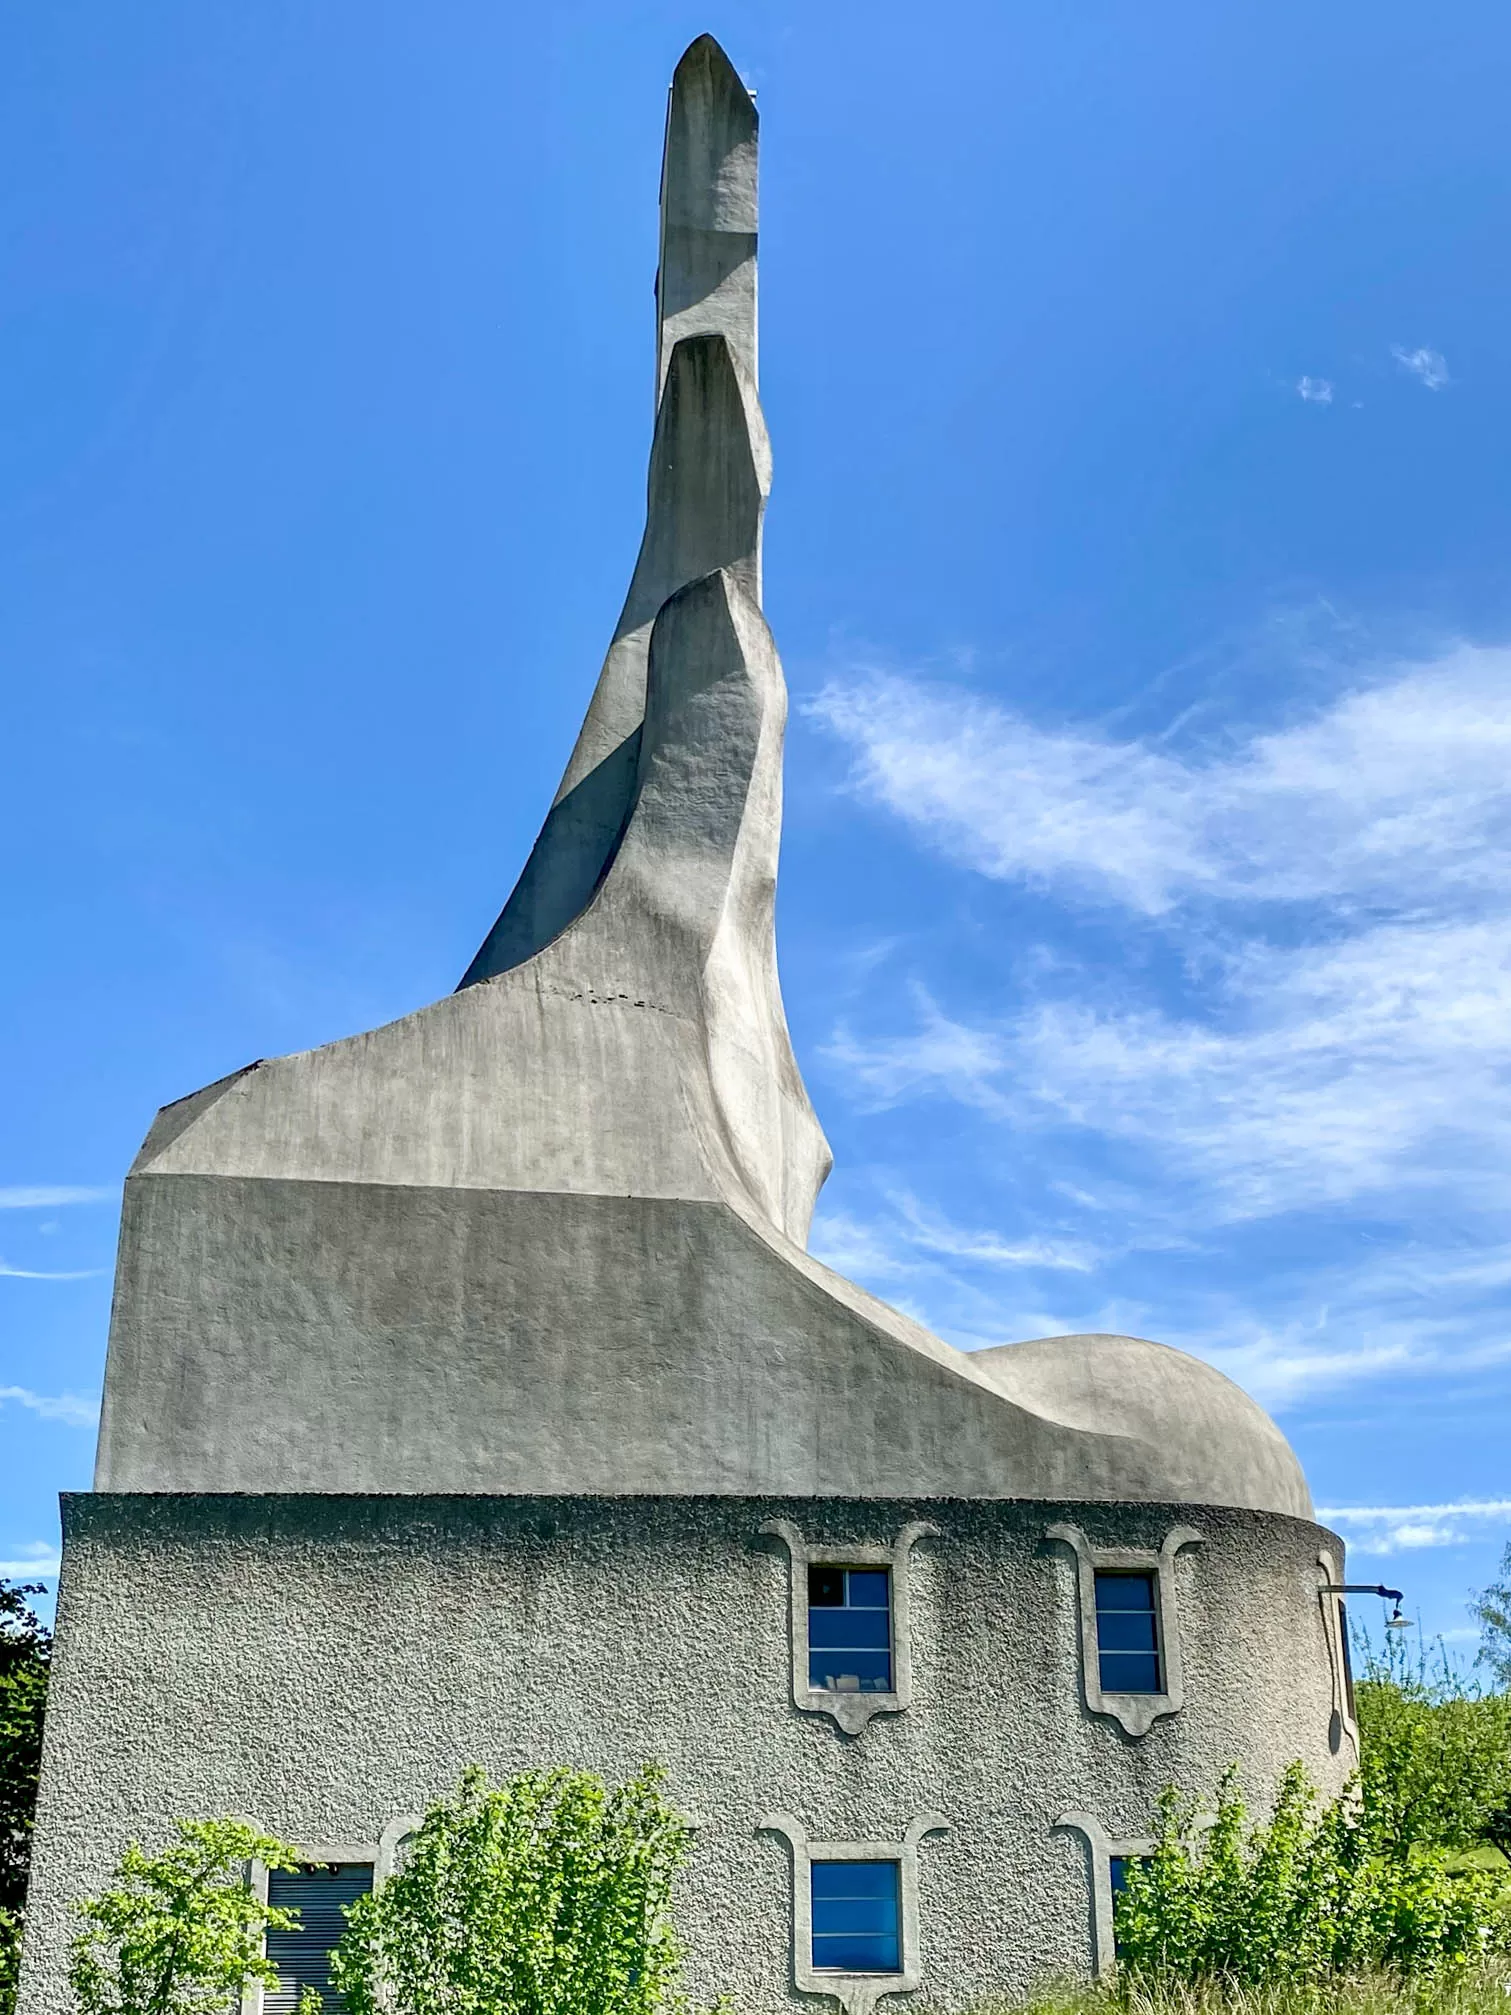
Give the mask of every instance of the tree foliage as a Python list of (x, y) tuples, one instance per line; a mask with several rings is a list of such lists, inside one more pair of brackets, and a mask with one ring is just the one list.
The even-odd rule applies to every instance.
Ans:
[(297, 1927), (298, 1912), (270, 1907), (254, 1894), (246, 1879), (247, 1864), (256, 1858), (272, 1869), (293, 1869), (297, 1864), (291, 1848), (237, 1821), (178, 1821), (176, 1841), (153, 1856), (134, 1842), (125, 1849), (109, 1890), (76, 1906), (86, 1922), (70, 1950), (69, 1978), (81, 2015), (228, 2015), (244, 1986), (255, 1979), (274, 1987), (278, 1976), (262, 1952), (265, 1929)]
[(668, 1916), (672, 1880), (690, 1845), (687, 1824), (662, 1797), (660, 1770), (650, 1767), (613, 1789), (592, 1773), (564, 1769), (520, 1774), (496, 1786), (477, 1766), (467, 1770), (455, 1795), (432, 1806), (411, 1841), (402, 1868), (376, 1893), (348, 1909), (349, 1929), (335, 1955), (334, 1978), (352, 2015), (651, 2015), (678, 2005), (680, 1949)]
[(33, 1612), (28, 1598), (44, 1591), (39, 1585), (0, 1581), (0, 2015), (8, 2015), (14, 2005), (24, 1904), (28, 1877), (51, 1647), (51, 1636)]
[(1471, 1595), (1470, 1610), (1480, 1625), (1481, 1635), (1478, 1662), (1491, 1670), (1499, 1687), (1511, 1689), (1511, 1542), (1504, 1549), (1500, 1566), (1500, 1579)]
[(1168, 1789), (1159, 1801), (1155, 1852), (1147, 1861), (1131, 1863), (1117, 1910), (1119, 1956), (1134, 1977), (1194, 1982), (1217, 1978), (1251, 1986), (1379, 1971), (1417, 1978), (1465, 1968), (1492, 1951), (1511, 1950), (1511, 1913), (1501, 1873), (1456, 1870), (1449, 1850), (1418, 1841), (1396, 1827), (1396, 1805), (1375, 1806), (1365, 1780), (1322, 1810), (1299, 1762), (1286, 1771), (1270, 1818), (1252, 1827), (1231, 1770), (1220, 1787), (1215, 1821), (1198, 1827), (1195, 1803)]

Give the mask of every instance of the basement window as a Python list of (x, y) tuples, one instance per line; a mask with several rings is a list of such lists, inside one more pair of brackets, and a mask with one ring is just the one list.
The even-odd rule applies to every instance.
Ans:
[(1161, 1667), (1155, 1573), (1095, 1571), (1095, 1605), (1100, 1684), (1104, 1694), (1159, 1694), (1164, 1691)]
[(896, 1860), (816, 1860), (811, 1861), (812, 1965), (816, 1972), (897, 1974), (901, 1971), (899, 1864)]
[(346, 1930), (345, 1907), (373, 1890), (373, 1866), (369, 1863), (310, 1864), (291, 1871), (269, 1870), (267, 1877), (267, 1900), (270, 1906), (298, 1912), (296, 1928), (266, 1930), (265, 1955), (278, 1973), (277, 1986), (265, 1986), (262, 1999), (263, 2015), (295, 2015), (302, 1989), (314, 1988), (326, 2010), (336, 2011), (342, 2005), (331, 1980), (331, 1954)]
[(846, 1567), (808, 1564), (808, 1620), (809, 1686), (825, 1691), (891, 1693), (893, 1685), (890, 1573), (886, 1567)]

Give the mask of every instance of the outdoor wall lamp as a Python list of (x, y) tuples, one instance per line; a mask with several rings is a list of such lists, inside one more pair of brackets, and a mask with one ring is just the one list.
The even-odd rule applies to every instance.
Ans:
[(1400, 1605), (1403, 1599), (1403, 1592), (1380, 1584), (1327, 1584), (1322, 1592), (1330, 1594), (1372, 1594), (1391, 1601), (1394, 1606), (1392, 1614), (1385, 1620), (1386, 1629), (1402, 1629), (1411, 1627), (1412, 1620), (1403, 1616)]

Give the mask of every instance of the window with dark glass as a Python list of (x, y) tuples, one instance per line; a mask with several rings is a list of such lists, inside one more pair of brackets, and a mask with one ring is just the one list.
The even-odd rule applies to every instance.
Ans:
[(1095, 1594), (1100, 1682), (1104, 1693), (1160, 1693), (1163, 1685), (1156, 1613), (1156, 1576), (1152, 1573), (1095, 1572)]
[(808, 1571), (809, 1685), (822, 1690), (891, 1692), (893, 1683), (891, 1636), (890, 1574), (886, 1568), (849, 1568), (810, 1565)]
[(812, 1964), (816, 1970), (868, 1973), (895, 1973), (901, 1971), (899, 1921), (899, 1864), (895, 1861), (815, 1861), (811, 1864)]
[(263, 1999), (264, 2015), (294, 2015), (302, 1989), (313, 1987), (327, 2010), (338, 2010), (341, 2002), (331, 1982), (331, 1953), (346, 1931), (345, 1907), (372, 1890), (373, 1870), (370, 1864), (304, 1866), (295, 1870), (268, 1872), (268, 1905), (298, 1912), (297, 1926), (287, 1929), (268, 1928), (265, 1940), (266, 1957), (278, 1973), (277, 1987), (265, 1987)]
[(1114, 1951), (1118, 1952), (1117, 1922), (1120, 1900), (1126, 1888), (1127, 1876), (1130, 1859), (1139, 1858), (1112, 1854), (1109, 1858), (1110, 1882), (1112, 1894)]

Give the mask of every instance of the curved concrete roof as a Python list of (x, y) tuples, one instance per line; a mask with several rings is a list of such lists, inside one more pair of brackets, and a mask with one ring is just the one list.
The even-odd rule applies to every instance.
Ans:
[(1156, 1456), (1167, 1475), (1171, 1499), (1252, 1504), (1311, 1517), (1311, 1497), (1299, 1461), (1278, 1427), (1255, 1401), (1223, 1373), (1193, 1355), (1147, 1339), (1108, 1333), (1081, 1333), (1008, 1344), (972, 1353), (973, 1360), (1010, 1399), (1046, 1419), (1074, 1430), (1116, 1433)]

